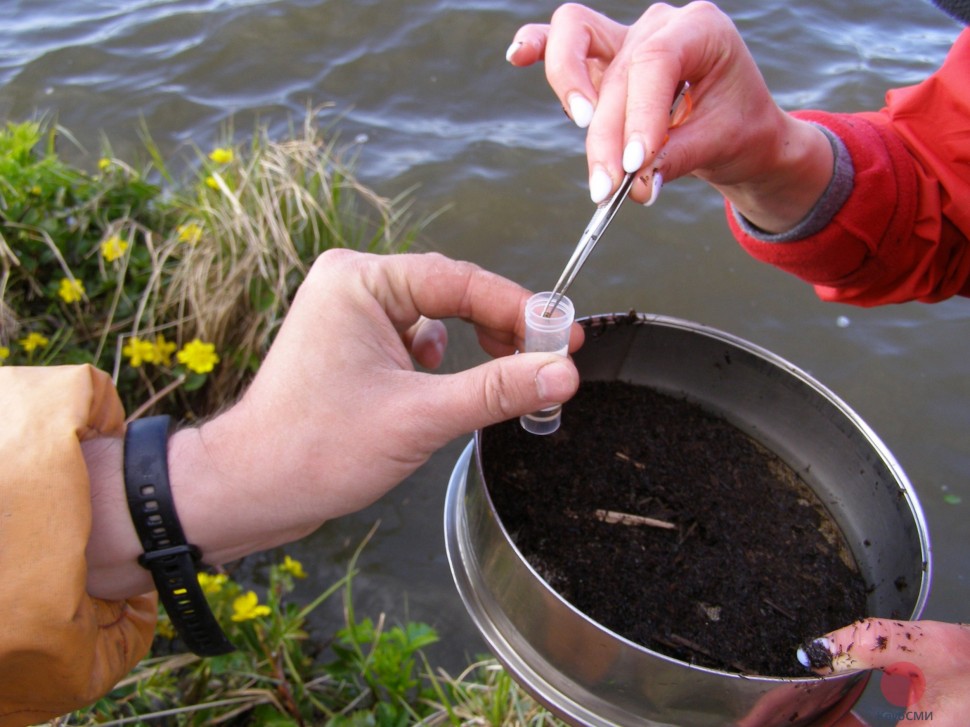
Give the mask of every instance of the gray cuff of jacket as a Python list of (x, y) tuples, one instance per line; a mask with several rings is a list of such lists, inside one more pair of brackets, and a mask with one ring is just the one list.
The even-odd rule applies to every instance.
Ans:
[(818, 233), (828, 225), (849, 197), (854, 187), (854, 168), (851, 157), (843, 142), (832, 131), (818, 124), (813, 124), (825, 133), (832, 147), (834, 158), (834, 170), (832, 178), (819, 200), (804, 218), (792, 228), (784, 232), (775, 234), (765, 232), (746, 219), (731, 206), (732, 213), (742, 230), (751, 237), (764, 242), (790, 242), (806, 238)]

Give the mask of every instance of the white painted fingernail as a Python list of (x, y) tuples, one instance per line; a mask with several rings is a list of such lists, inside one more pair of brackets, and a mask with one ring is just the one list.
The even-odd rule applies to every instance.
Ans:
[(511, 62), (512, 57), (513, 57), (520, 47), (522, 47), (523, 43), (518, 41), (514, 41), (508, 48), (505, 56), (507, 61)]
[(592, 104), (584, 97), (577, 93), (569, 96), (568, 101), (570, 111), (570, 115), (576, 125), (580, 128), (587, 128), (591, 123), (594, 111)]
[(799, 662), (806, 668), (812, 668), (817, 669), (825, 667), (831, 667), (833, 654), (832, 655), (833, 644), (830, 639), (824, 637), (820, 637), (797, 649), (796, 656)]
[(612, 191), (613, 183), (609, 175), (602, 169), (596, 169), (590, 178), (589, 184), (590, 190), (590, 196), (593, 202), (598, 205), (607, 199)]
[(623, 158), (623, 165), (624, 171), (631, 174), (636, 172), (642, 167), (645, 160), (645, 150), (643, 144), (637, 140), (631, 140), (624, 149)]
[(663, 185), (663, 177), (660, 171), (654, 171), (651, 182), (651, 194), (644, 204), (647, 207), (653, 205), (659, 196), (660, 191)]

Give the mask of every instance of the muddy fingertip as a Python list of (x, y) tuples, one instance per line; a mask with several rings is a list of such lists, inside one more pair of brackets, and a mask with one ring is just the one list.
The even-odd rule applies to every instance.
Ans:
[(831, 670), (833, 665), (832, 642), (827, 638), (821, 637), (807, 640), (796, 650), (796, 656), (799, 662), (807, 669), (818, 670), (827, 669)]

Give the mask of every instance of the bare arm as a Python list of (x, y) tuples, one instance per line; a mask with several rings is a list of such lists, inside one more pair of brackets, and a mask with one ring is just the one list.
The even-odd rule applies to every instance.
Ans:
[[(520, 286), (468, 263), (455, 262), (437, 254), (381, 256), (340, 250), (327, 252), (314, 264), (255, 380), (239, 403), (200, 427), (181, 430), (170, 439), (168, 463), (173, 496), (187, 540), (200, 547), (205, 561), (216, 564), (300, 538), (330, 519), (367, 507), (418, 468), (433, 452), (461, 434), (568, 399), (578, 387), (578, 374), (569, 359), (553, 354), (512, 354), (521, 344), (524, 331), (521, 312), (529, 293)], [(121, 598), (151, 590), (151, 579), (135, 560), (141, 552), (128, 512), (122, 479), (122, 440), (96, 439), (82, 445), (91, 480), (93, 526), (87, 549), (89, 593), (106, 598)], [(482, 348), (498, 358), (466, 371), (437, 375), (416, 371), (411, 358), (432, 369), (440, 363), (447, 336), (441, 318), (458, 317), (475, 325)], [(573, 329), (572, 350), (581, 345), (582, 331)]]

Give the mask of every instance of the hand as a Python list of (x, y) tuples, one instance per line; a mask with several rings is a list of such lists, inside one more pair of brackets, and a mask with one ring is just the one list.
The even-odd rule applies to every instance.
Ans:
[(831, 657), (831, 667), (821, 666), (815, 670), (818, 674), (839, 673), (862, 669), (879, 669), (883, 671), (881, 688), (887, 701), (887, 711), (906, 714), (899, 726), (963, 727), (970, 712), (970, 625), (928, 621), (910, 622), (873, 618), (856, 622), (814, 642)]
[[(556, 355), (511, 355), (524, 341), (523, 307), (530, 294), (521, 287), (469, 264), (455, 262), (437, 255), (370, 256), (342, 250), (325, 253), (312, 268), (260, 372), (239, 405), (227, 414), (238, 456), (253, 460), (246, 468), (281, 469), (282, 478), (266, 471), (256, 484), (260, 489), (277, 480), (277, 494), (294, 500), (297, 510), (312, 513), (312, 520), (321, 521), (353, 512), (370, 504), (419, 467), (435, 451), (459, 435), (570, 398), (579, 383), (573, 364)], [(439, 376), (416, 372), (409, 352), (433, 367), (439, 363), (446, 340), (445, 327), (433, 319), (458, 316), (475, 324), (481, 346), (498, 359), (458, 374)], [(582, 341), (579, 327), (574, 334), (574, 349)]]
[[(514, 66), (527, 66), (544, 59), (548, 82), (578, 126), (588, 127), (587, 142), (591, 197), (596, 204), (606, 199), (627, 171), (639, 174), (630, 195), (642, 202), (652, 202), (653, 176), (658, 170), (666, 182), (690, 173), (716, 186), (751, 222), (772, 233), (786, 230), (803, 218), (822, 194), (832, 175), (833, 153), (822, 131), (783, 112), (775, 103), (749, 51), (731, 20), (710, 2), (693, 2), (682, 8), (653, 3), (636, 23), (626, 27), (579, 4), (562, 5), (553, 15), (550, 25), (530, 24), (519, 29), (506, 56)], [(669, 110), (677, 85), (682, 79), (690, 82), (693, 107), (690, 117), (679, 128), (669, 129)]]
[[(237, 405), (203, 425), (177, 432), (170, 441), (169, 466), (173, 495), (187, 538), (200, 547), (207, 562), (220, 563), (303, 537), (327, 520), (364, 508), (406, 478), (447, 442), (472, 430), (570, 399), (578, 386), (578, 374), (570, 359), (554, 354), (513, 354), (524, 342), (523, 307), (530, 294), (518, 285), (468, 263), (455, 262), (437, 254), (381, 256), (334, 249), (319, 257), (299, 290), (278, 335), (251, 386)], [(140, 551), (123, 504), (123, 487), (97, 472), (120, 472), (120, 457), (97, 444), (89, 448), (95, 520), (88, 552), (90, 593), (115, 598), (150, 589), (150, 581), (134, 561)], [(439, 364), (448, 338), (440, 318), (459, 317), (474, 324), (482, 347), (496, 359), (457, 374), (435, 375), (416, 371), (411, 357), (432, 368)], [(574, 326), (571, 351), (582, 345), (582, 330)], [(113, 502), (117, 512), (100, 511)], [(126, 531), (134, 541), (120, 544)]]

